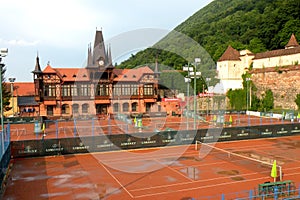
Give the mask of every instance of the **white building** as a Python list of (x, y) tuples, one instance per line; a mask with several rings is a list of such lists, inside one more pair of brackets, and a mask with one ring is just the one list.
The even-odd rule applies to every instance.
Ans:
[(298, 43), (294, 34), (293, 33), (288, 43), (285, 47), (285, 49), (274, 50), (261, 53), (253, 54), (251, 51), (247, 50), (238, 51), (229, 45), (228, 47), (220, 58), (217, 62), (217, 69), (218, 77), (220, 80), (220, 84), (215, 87), (224, 88), (218, 93), (226, 93), (230, 89), (236, 89), (243, 88), (242, 81), (243, 81), (241, 76), (250, 68), (255, 69), (267, 68), (272, 67), (280, 67), (287, 66), (296, 65), (300, 64), (300, 46)]

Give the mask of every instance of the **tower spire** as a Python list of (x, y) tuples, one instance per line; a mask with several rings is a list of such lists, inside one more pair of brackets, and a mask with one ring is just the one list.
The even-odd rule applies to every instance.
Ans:
[(32, 71), (32, 73), (37, 74), (43, 73), (42, 72), (40, 66), (38, 53), (37, 51), (36, 62), (34, 71)]
[(111, 50), (111, 46), (109, 43), (108, 50), (108, 56), (107, 54), (108, 60), (108, 65), (112, 65), (112, 59)]
[(93, 61), (91, 49), (91, 43), (89, 43), (88, 46), (88, 54), (87, 63), (87, 67), (88, 67), (93, 65)]

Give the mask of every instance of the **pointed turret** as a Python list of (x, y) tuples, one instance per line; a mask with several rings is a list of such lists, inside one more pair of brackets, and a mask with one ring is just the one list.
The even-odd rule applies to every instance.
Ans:
[(36, 63), (34, 71), (31, 72), (34, 74), (41, 74), (42, 73), (39, 62), (39, 57), (37, 52)]
[(299, 45), (296, 38), (294, 34), (292, 34), (290, 39), (288, 43), (285, 47), (286, 49), (298, 47)]
[(38, 54), (37, 52), (36, 63), (34, 71), (32, 71), (33, 75), (34, 82), (35, 88), (35, 100), (36, 102), (40, 102), (43, 101), (43, 73), (40, 67), (39, 58)]
[(112, 65), (112, 61), (111, 48), (111, 47), (109, 43), (107, 55), (108, 63), (107, 62), (108, 66), (110, 66)]
[(91, 48), (91, 43), (89, 43), (88, 48), (88, 54), (87, 63), (87, 67), (89, 67), (93, 65), (93, 60)]

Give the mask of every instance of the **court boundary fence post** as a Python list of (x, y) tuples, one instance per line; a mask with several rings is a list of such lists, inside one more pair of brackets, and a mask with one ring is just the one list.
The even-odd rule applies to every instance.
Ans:
[(253, 198), (253, 190), (250, 190), (249, 193), (249, 200), (252, 200)]
[(58, 138), (58, 120), (55, 120), (55, 127), (56, 131), (55, 129), (56, 135), (57, 140)]
[(74, 117), (74, 137), (75, 137), (77, 133), (76, 124), (76, 119)]
[(94, 118), (92, 118), (92, 136), (94, 136)]

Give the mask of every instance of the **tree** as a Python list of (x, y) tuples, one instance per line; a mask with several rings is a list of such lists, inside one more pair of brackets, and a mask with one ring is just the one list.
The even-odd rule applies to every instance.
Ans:
[(274, 105), (274, 99), (272, 90), (268, 89), (265, 94), (265, 95), (262, 100), (262, 109), (266, 111), (271, 111), (269, 110), (273, 109)]
[(227, 96), (229, 99), (230, 105), (232, 109), (239, 110), (245, 109), (246, 105), (246, 91), (244, 89), (240, 89), (232, 90), (231, 89), (227, 92)]
[(2, 75), (2, 100), (3, 108), (3, 112), (8, 111), (12, 108), (10, 106), (9, 108), (11, 96), (11, 93), (8, 87), (7, 87), (4, 75), (6, 71), (5, 67), (4, 66), (6, 65), (2, 64), (2, 66), (0, 63), (0, 67), (3, 67), (2, 68), (2, 72), (1, 77)]
[(296, 104), (298, 108), (299, 111), (300, 109), (300, 94), (297, 94), (296, 97), (295, 101), (294, 101)]

